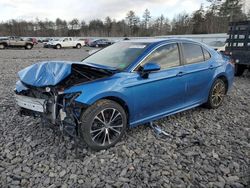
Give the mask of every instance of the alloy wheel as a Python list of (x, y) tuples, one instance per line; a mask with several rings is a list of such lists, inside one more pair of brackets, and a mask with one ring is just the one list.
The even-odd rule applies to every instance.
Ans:
[(224, 97), (226, 92), (225, 83), (224, 85), (223, 81), (221, 82), (217, 82), (214, 86), (212, 93), (212, 101), (210, 101), (214, 104), (213, 105), (217, 107), (218, 106), (222, 103)]
[(106, 108), (99, 113), (94, 117), (90, 131), (92, 141), (101, 146), (106, 146), (111, 144), (117, 140), (122, 132), (122, 130), (124, 126), (124, 120), (123, 120), (121, 112), (114, 108)]

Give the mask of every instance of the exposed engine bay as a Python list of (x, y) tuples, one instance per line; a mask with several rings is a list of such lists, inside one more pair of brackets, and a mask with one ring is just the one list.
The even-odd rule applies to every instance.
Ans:
[[(66, 94), (62, 91), (73, 86), (84, 84), (90, 82), (110, 76), (113, 74), (111, 71), (94, 67), (89, 66), (82, 64), (70, 64), (71, 69), (69, 74), (55, 85), (47, 85), (48, 80), (44, 80), (44, 85), (40, 82), (41, 87), (34, 86), (26, 83), (22, 81), (17, 82), (17, 85), (21, 85), (21, 89), (15, 91), (16, 95), (16, 101), (20, 108), (20, 114), (27, 116), (32, 116), (36, 118), (41, 118), (42, 122), (47, 125), (52, 125), (52, 127), (59, 126), (61, 131), (62, 131), (73, 137), (77, 135), (78, 126), (80, 122), (79, 120), (82, 110), (87, 107), (86, 105), (77, 103), (75, 100), (81, 93), (74, 93)], [(53, 72), (53, 70), (48, 70), (49, 72), (47, 77), (52, 76), (51, 71)], [(43, 69), (43, 77), (46, 76), (46, 71), (45, 73)], [(40, 71), (35, 74), (40, 74)], [(38, 83), (36, 79), (36, 83)]]

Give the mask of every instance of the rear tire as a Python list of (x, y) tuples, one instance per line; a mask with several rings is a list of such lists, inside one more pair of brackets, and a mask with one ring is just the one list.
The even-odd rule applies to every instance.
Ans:
[(208, 101), (205, 104), (206, 107), (211, 109), (215, 109), (219, 107), (222, 103), (224, 99), (224, 97), (226, 93), (226, 83), (221, 79), (217, 79), (213, 84), (209, 93)]
[(85, 110), (81, 116), (81, 121), (82, 123), (80, 127), (80, 135), (89, 147), (94, 150), (98, 150), (107, 149), (113, 146), (121, 139), (124, 134), (126, 130), (127, 124), (127, 117), (125, 112), (122, 106), (117, 103), (113, 101), (104, 99), (97, 102)]
[(245, 65), (235, 64), (235, 76), (242, 76), (242, 74), (243, 74), (246, 67)]
[(82, 47), (81, 44), (77, 44), (76, 47), (78, 49), (80, 49)]
[(29, 44), (26, 44), (25, 49), (29, 50), (32, 49), (33, 45)]

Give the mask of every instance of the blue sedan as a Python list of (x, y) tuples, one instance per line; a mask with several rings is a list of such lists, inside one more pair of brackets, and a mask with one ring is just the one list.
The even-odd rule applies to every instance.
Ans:
[(56, 127), (73, 137), (78, 136), (91, 148), (95, 150), (106, 149), (116, 144), (124, 134), (127, 127), (132, 127), (159, 119), (163, 117), (205, 104), (209, 108), (218, 108), (222, 103), (225, 95), (232, 85), (234, 77), (234, 66), (232, 61), (204, 44), (190, 40), (169, 38), (170, 39), (155, 39), (122, 41), (101, 50), (91, 55), (80, 62), (53, 61), (36, 63), (18, 72), (19, 80), (16, 84), (16, 102), (20, 108), (21, 114), (41, 117), (43, 121)]

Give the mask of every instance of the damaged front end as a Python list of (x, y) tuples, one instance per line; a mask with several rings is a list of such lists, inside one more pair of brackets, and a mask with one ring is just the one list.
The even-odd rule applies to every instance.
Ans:
[(47, 125), (52, 125), (52, 127), (60, 127), (60, 130), (65, 132), (71, 136), (75, 136), (77, 133), (80, 117), (82, 110), (86, 109), (87, 105), (74, 101), (80, 95), (82, 91), (71, 93), (64, 93), (64, 90), (74, 86), (83, 84), (107, 77), (112, 75), (112, 71), (105, 70), (79, 63), (65, 62), (42, 62), (28, 67), (20, 71), (18, 75), (20, 79), (16, 84), (15, 95), (17, 105), (20, 107), (20, 113), (21, 115), (37, 117), (41, 118), (43, 123)]

